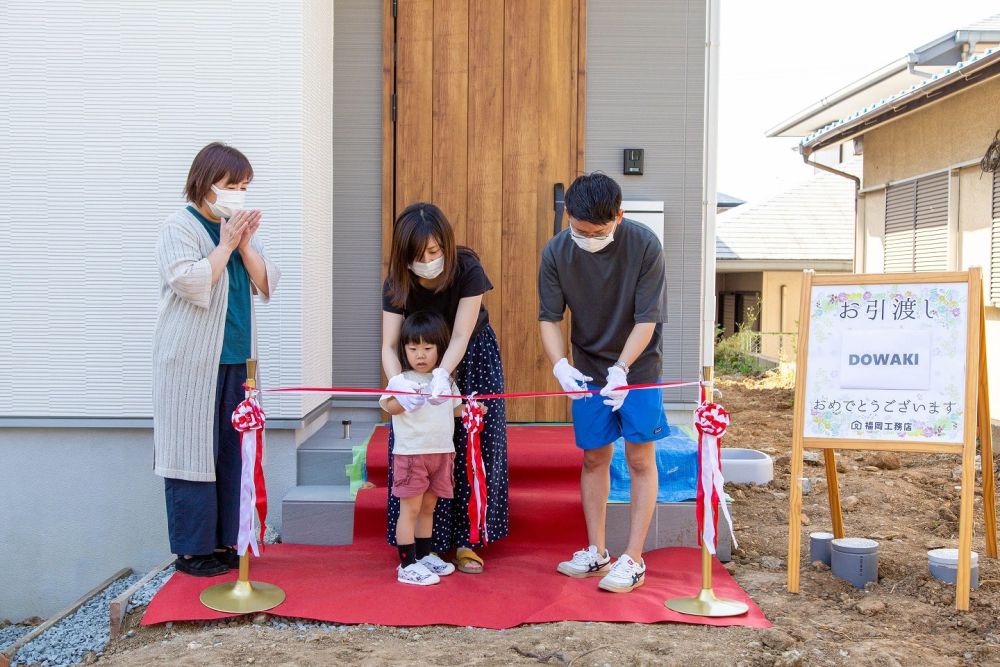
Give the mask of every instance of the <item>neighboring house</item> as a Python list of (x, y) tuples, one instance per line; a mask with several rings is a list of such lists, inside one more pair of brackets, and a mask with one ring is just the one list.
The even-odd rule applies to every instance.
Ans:
[[(718, 0), (648, 2), (644, 0), (458, 1), (297, 0), (199, 4), (121, 0), (60, 2), (58, 20), (36, 2), (10, 0), (0, 23), (0, 87), (5, 94), (0, 192), (0, 280), (5, 290), (0, 312), (0, 458), (3, 462), (0, 617), (47, 616), (123, 566), (146, 569), (168, 555), (162, 480), (152, 474), (150, 356), (159, 282), (153, 256), (158, 224), (177, 208), (190, 161), (208, 141), (227, 141), (247, 153), (257, 171), (247, 202), (265, 211), (260, 236), (284, 272), (278, 293), (259, 311), (261, 378), (263, 386), (380, 386), (380, 293), (388, 234), (395, 213), (417, 198), (438, 201), (455, 224), (459, 241), (479, 251), (495, 287), (486, 298), (505, 356), (508, 390), (556, 389), (537, 336), (536, 268), (540, 249), (553, 232), (553, 186), (595, 169), (616, 176), (630, 202), (661, 201), (670, 316), (664, 327), (663, 376), (675, 380), (697, 379), (702, 365), (705, 289), (715, 211), (715, 142)], [(380, 420), (377, 403), (313, 395), (267, 395), (269, 523), (282, 530), (283, 502), (314, 469), (300, 456), (310, 437), (330, 422)], [(567, 415), (566, 400), (510, 401), (511, 421), (563, 421)], [(623, 148), (645, 149), (644, 175), (622, 175)], [(668, 391), (668, 408), (692, 408), (695, 389)]]
[(731, 210), (746, 203), (746, 201), (720, 192), (717, 193), (716, 206), (717, 213), (723, 213)]
[[(807, 156), (817, 172), (806, 182), (765, 202), (744, 206), (719, 218), (717, 229), (717, 324), (726, 336), (747, 325), (760, 334), (756, 349), (767, 361), (791, 360), (797, 326), (802, 268), (825, 272), (850, 271), (863, 265), (854, 244), (855, 210), (855, 183), (861, 183), (863, 143), (841, 139), (819, 145)], [(877, 105), (899, 91), (939, 76), (961, 61), (1000, 44), (1000, 14), (947, 33), (861, 79), (834, 92), (767, 131), (767, 136), (802, 137), (839, 122), (842, 118)]]
[[(859, 86), (852, 100), (865, 102), (829, 121), (822, 110), (799, 121), (799, 130), (776, 128), (775, 132), (793, 133), (814, 124), (798, 147), (806, 162), (822, 161), (821, 154), (842, 153), (847, 145), (863, 155), (863, 173), (856, 182), (855, 267), (859, 273), (965, 270), (975, 265), (983, 268), (986, 308), (986, 341), (989, 377), (994, 388), (1000, 387), (1000, 264), (1000, 175), (983, 171), (979, 165), (1000, 127), (1000, 32), (1000, 15), (948, 34), (924, 48), (965, 59), (883, 97), (871, 97), (874, 90)], [(1000, 412), (1000, 392), (993, 391), (990, 406), (995, 426)]]
[(871, 104), (894, 95), (903, 90), (992, 47), (1000, 46), (1000, 14), (949, 32), (862, 78), (830, 94), (767, 131), (769, 137), (803, 137), (843, 118)]
[[(729, 336), (745, 326), (760, 334), (760, 343), (754, 350), (767, 360), (776, 362), (793, 360), (797, 325), (802, 269), (811, 269), (825, 272), (848, 271), (852, 269), (854, 213), (852, 184), (836, 175), (817, 170), (809, 179), (765, 201), (744, 205), (718, 219), (716, 230), (716, 263), (717, 323), (723, 335)], [(844, 168), (860, 168), (856, 161)]]

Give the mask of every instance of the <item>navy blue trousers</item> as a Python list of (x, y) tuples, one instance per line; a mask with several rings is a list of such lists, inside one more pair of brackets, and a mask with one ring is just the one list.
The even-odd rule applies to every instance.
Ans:
[(232, 427), (231, 416), (236, 406), (245, 398), (243, 386), (246, 380), (246, 364), (221, 364), (219, 368), (215, 401), (213, 440), (216, 482), (202, 482), (165, 478), (165, 489), (168, 529), (171, 552), (178, 555), (210, 555), (214, 549), (236, 544), (238, 531), (241, 464), (240, 434)]

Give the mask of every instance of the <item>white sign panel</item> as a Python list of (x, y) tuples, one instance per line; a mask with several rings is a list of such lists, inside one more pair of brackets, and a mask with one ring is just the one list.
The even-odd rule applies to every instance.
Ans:
[(902, 333), (897, 330), (866, 331), (862, 330), (848, 330), (843, 333), (841, 348), (840, 387), (847, 389), (897, 389), (928, 390), (930, 383), (930, 331), (911, 331)]
[(812, 286), (809, 324), (804, 437), (932, 442), (961, 444), (963, 438), (968, 320), (968, 285), (964, 283), (933, 283), (908, 285)]

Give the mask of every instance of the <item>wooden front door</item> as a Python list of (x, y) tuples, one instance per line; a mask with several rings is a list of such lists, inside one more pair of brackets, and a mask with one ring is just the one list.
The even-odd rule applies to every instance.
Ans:
[[(387, 263), (393, 217), (414, 201), (430, 201), (440, 206), (454, 227), (458, 244), (468, 246), (478, 253), (495, 288), (484, 299), (500, 341), (508, 391), (558, 390), (538, 336), (536, 279), (541, 249), (555, 231), (554, 184), (568, 185), (583, 167), (583, 108), (584, 0), (385, 0), (383, 168), (383, 269)], [(509, 421), (569, 421), (568, 400), (561, 398), (509, 400), (507, 408)]]

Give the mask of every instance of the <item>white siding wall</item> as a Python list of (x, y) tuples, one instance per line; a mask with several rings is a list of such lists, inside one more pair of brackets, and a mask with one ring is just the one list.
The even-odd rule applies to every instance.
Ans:
[[(330, 386), (332, 371), (332, 347), (333, 283), (329, 274), (333, 248), (333, 120), (334, 6), (332, 0), (303, 0), (303, 29), (304, 41), (302, 94), (303, 99), (302, 144), (304, 170), (303, 193), (304, 216), (302, 225), (303, 243), (302, 251), (303, 279), (301, 288), (302, 310), (302, 384), (309, 386)], [(302, 414), (327, 401), (327, 396), (312, 394), (302, 397)]]
[[(5, 0), (0, 13), (0, 227), (0, 416), (146, 417), (150, 415), (150, 341), (156, 316), (158, 280), (153, 253), (158, 224), (182, 203), (181, 192), (191, 160), (201, 147), (214, 139), (232, 143), (247, 154), (257, 171), (247, 202), (265, 212), (260, 236), (283, 270), (282, 285), (272, 304), (259, 309), (261, 374), (266, 385), (304, 382), (303, 365), (311, 382), (328, 379), (330, 362), (330, 130), (324, 123), (332, 106), (332, 10), (321, 0), (290, 3), (261, 0), (198, 2), (191, 0), (64, 0), (42, 4), (25, 0)], [(269, 400), (271, 416), (298, 417), (316, 401), (287, 397)]]
[[(380, 337), (381, 331), (381, 286), (382, 92), (382, 61), (383, 3), (375, 0), (335, 0), (336, 32), (334, 42), (334, 95), (337, 101), (333, 113), (333, 156), (336, 242), (333, 247), (332, 282), (336, 287), (333, 297), (333, 382), (335, 386), (381, 387)], [(356, 403), (378, 405), (374, 399), (360, 399)]]
[[(663, 377), (667, 380), (697, 380), (700, 376), (701, 360), (702, 202), (705, 83), (706, 1), (698, 0), (662, 2), (654, 0), (589, 0), (587, 4), (586, 171), (602, 170), (618, 181), (627, 200), (663, 200), (665, 205), (664, 245), (666, 269), (668, 320), (663, 329)], [(644, 176), (623, 176), (623, 152), (624, 148), (645, 148)], [(697, 390), (667, 390), (666, 401), (697, 400)]]

